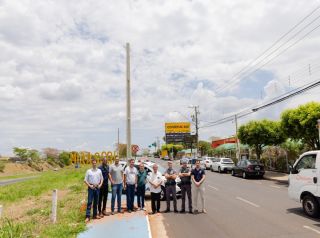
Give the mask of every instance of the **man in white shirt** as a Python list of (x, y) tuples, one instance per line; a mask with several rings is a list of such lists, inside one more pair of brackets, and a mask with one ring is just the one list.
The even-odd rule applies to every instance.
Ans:
[(130, 165), (126, 167), (124, 174), (124, 187), (126, 191), (127, 199), (127, 209), (130, 214), (134, 209), (134, 202), (135, 190), (137, 186), (137, 176), (138, 172), (136, 168), (134, 166), (134, 159), (130, 159), (129, 161)]
[(86, 223), (90, 221), (91, 206), (93, 202), (93, 219), (100, 219), (101, 217), (97, 215), (98, 202), (99, 198), (99, 190), (102, 185), (103, 181), (103, 177), (100, 169), (97, 168), (96, 163), (97, 163), (95, 158), (92, 158), (92, 168), (87, 170), (86, 172), (84, 181), (88, 187), (88, 199), (86, 213)]
[(158, 170), (158, 166), (159, 165), (155, 164), (153, 166), (153, 171), (149, 177), (148, 176), (148, 181), (150, 185), (152, 212), (152, 214), (154, 214), (158, 212), (160, 212), (160, 200), (161, 186), (163, 182), (162, 175)]

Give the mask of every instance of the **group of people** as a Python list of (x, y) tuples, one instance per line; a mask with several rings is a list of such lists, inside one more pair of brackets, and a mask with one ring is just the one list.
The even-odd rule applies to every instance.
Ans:
[[(168, 167), (165, 172), (164, 177), (158, 170), (158, 165), (153, 163), (153, 171), (148, 176), (143, 163), (139, 163), (139, 169), (135, 168), (135, 163), (133, 159), (129, 160), (129, 164), (124, 170), (119, 161), (119, 159), (115, 159), (115, 163), (109, 166), (106, 159), (104, 158), (101, 165), (97, 167), (97, 162), (93, 157), (92, 162), (92, 168), (87, 170), (84, 181), (88, 187), (88, 197), (86, 213), (86, 222), (90, 222), (91, 212), (91, 208), (93, 211), (93, 219), (99, 219), (104, 216), (115, 215), (115, 201), (117, 198), (117, 212), (122, 214), (121, 199), (122, 191), (126, 190), (126, 199), (127, 211), (130, 213), (136, 210), (134, 207), (134, 202), (135, 194), (137, 197), (137, 206), (139, 210), (145, 210), (145, 198), (146, 184), (149, 184), (151, 195), (151, 199), (152, 215), (160, 211), (160, 203), (162, 188), (164, 186), (166, 197), (166, 208), (165, 213), (170, 212), (170, 202), (172, 197), (173, 203), (173, 212), (186, 213), (185, 204), (187, 195), (188, 199), (188, 213), (198, 213), (198, 197), (201, 197), (202, 212), (206, 213), (205, 207), (204, 192), (205, 171), (200, 166), (200, 161), (197, 161), (194, 169), (187, 168), (187, 161), (182, 160), (182, 165), (179, 172), (174, 169), (172, 161), (168, 161)], [(176, 177), (180, 177), (180, 184), (182, 200), (181, 211), (177, 210), (176, 185)], [(112, 193), (111, 200), (111, 213), (106, 213), (106, 208), (109, 186), (110, 180)]]

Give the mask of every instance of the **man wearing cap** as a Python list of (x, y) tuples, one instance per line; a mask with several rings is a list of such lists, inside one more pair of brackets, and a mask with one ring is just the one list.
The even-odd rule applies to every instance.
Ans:
[(99, 197), (99, 190), (103, 183), (103, 177), (100, 169), (98, 169), (96, 164), (97, 162), (95, 158), (93, 156), (92, 161), (92, 168), (87, 170), (85, 176), (84, 181), (85, 183), (88, 187), (88, 197), (86, 213), (86, 219), (85, 221), (86, 223), (90, 221), (90, 217), (92, 202), (93, 204), (93, 219), (98, 219), (102, 218), (97, 214), (97, 209)]
[(171, 195), (173, 198), (174, 213), (178, 212), (177, 207), (176, 188), (176, 182), (175, 180), (177, 176), (177, 172), (173, 169), (173, 166), (172, 161), (168, 161), (168, 168), (165, 173), (166, 182), (165, 183), (166, 195), (167, 209), (164, 211), (165, 213), (170, 212), (170, 205)]
[(185, 213), (185, 207), (186, 193), (188, 197), (189, 213), (193, 213), (192, 209), (192, 205), (191, 186), (191, 171), (187, 166), (187, 161), (188, 160), (185, 159), (181, 160), (182, 166), (180, 170), (179, 176), (181, 180), (181, 188), (182, 202), (181, 209), (180, 213)]

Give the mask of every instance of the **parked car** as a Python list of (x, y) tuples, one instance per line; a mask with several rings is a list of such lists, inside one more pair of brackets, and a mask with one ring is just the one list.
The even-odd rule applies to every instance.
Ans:
[(311, 151), (303, 153), (290, 169), (289, 182), (288, 193), (290, 198), (298, 202), (302, 202), (302, 206), (304, 211), (308, 216), (313, 217), (319, 217), (320, 213), (320, 189), (319, 184), (320, 160), (320, 150), (316, 151)]
[(228, 158), (215, 158), (212, 163), (211, 168), (210, 168), (212, 172), (215, 171), (219, 172), (219, 173), (223, 172), (227, 172), (232, 170), (232, 169), (235, 165), (232, 159)]
[[(165, 168), (158, 164), (158, 170), (163, 176), (162, 178), (164, 182), (163, 183), (161, 186), (161, 192), (160, 196), (161, 200), (165, 200), (166, 198), (165, 183), (166, 179), (164, 176), (164, 174), (166, 170)], [(154, 162), (149, 161), (145, 161), (144, 163), (143, 161), (144, 167), (148, 175), (149, 176), (153, 170), (153, 168)], [(176, 191), (177, 197), (181, 195), (181, 191), (180, 184), (181, 181), (179, 177), (177, 177), (176, 180)], [(150, 184), (148, 183), (146, 183), (146, 195), (149, 195), (150, 193)], [(141, 163), (135, 163), (135, 166), (138, 170), (139, 168), (139, 164)], [(124, 170), (126, 167), (125, 165)]]
[(200, 160), (200, 166), (202, 169), (206, 169), (205, 166), (205, 164), (201, 161), (204, 161), (200, 158), (190, 158), (188, 162), (188, 167), (192, 169), (195, 168), (195, 164), (197, 160)]
[(249, 160), (245, 159), (238, 162), (237, 165), (232, 168), (231, 173), (232, 176), (240, 176), (245, 179), (251, 176), (252, 177), (254, 176), (259, 178), (263, 178), (264, 173), (265, 173), (264, 169), (264, 165), (263, 165), (256, 160)]
[(202, 161), (201, 160), (201, 164), (205, 167), (204, 168), (208, 170), (211, 169), (211, 168), (213, 161), (215, 158), (211, 157), (204, 157)]

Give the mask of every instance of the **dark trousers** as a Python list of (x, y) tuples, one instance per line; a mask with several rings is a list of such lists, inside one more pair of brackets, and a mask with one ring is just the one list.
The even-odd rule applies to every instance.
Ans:
[(159, 212), (160, 210), (160, 193), (155, 193), (151, 192), (151, 200), (152, 212)]
[(93, 217), (97, 216), (97, 208), (99, 197), (99, 189), (94, 189), (88, 188), (88, 197), (86, 213), (86, 218), (90, 218), (91, 208), (93, 202)]
[(177, 206), (176, 191), (176, 185), (167, 185), (165, 186), (166, 192), (166, 198), (167, 206), (167, 210), (170, 210), (170, 206), (171, 194), (173, 198), (173, 200), (174, 210), (176, 211), (177, 210)]
[(185, 207), (186, 193), (188, 197), (189, 212), (190, 211), (192, 211), (192, 201), (191, 188), (191, 184), (182, 184), (181, 187), (182, 203), (181, 210), (184, 211), (185, 211)]
[(127, 184), (126, 186), (127, 192), (126, 190), (127, 200), (127, 208), (128, 212), (130, 210), (132, 211), (134, 207), (134, 203), (135, 189), (135, 185)]
[(100, 214), (101, 212), (106, 210), (107, 199), (108, 195), (108, 184), (103, 184), (101, 188), (100, 189), (99, 197), (98, 210)]
[(121, 211), (121, 203), (122, 187), (123, 189), (122, 183), (120, 184), (116, 184), (112, 185), (112, 190), (111, 207), (111, 211), (114, 212), (115, 204), (115, 200), (117, 196), (118, 213), (119, 212)]
[(144, 208), (145, 194), (145, 185), (141, 186), (137, 186), (137, 204), (139, 208)]

